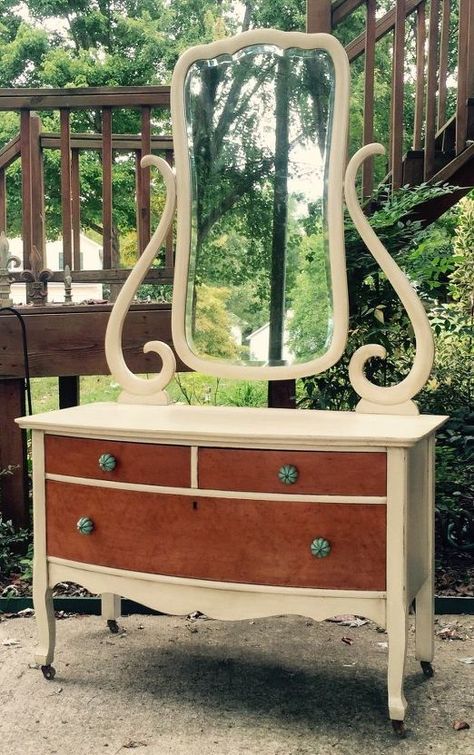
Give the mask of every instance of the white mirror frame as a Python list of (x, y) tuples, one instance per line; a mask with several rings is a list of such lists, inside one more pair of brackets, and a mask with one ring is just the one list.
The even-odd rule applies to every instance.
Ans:
[[(171, 110), (175, 159), (177, 195), (177, 232), (172, 314), (172, 326), (173, 344), (182, 361), (195, 371), (219, 377), (254, 380), (283, 380), (319, 374), (337, 363), (345, 348), (348, 330), (348, 302), (344, 239), (343, 202), (343, 184), (346, 156), (350, 72), (348, 59), (343, 47), (334, 36), (322, 33), (312, 34), (264, 29), (248, 31), (234, 37), (191, 48), (180, 57), (174, 70), (171, 87)], [(283, 49), (294, 48), (306, 50), (319, 49), (328, 53), (333, 61), (335, 76), (335, 89), (328, 172), (328, 217), (327, 221), (330, 273), (333, 314), (333, 329), (330, 343), (324, 355), (308, 362), (282, 366), (253, 366), (233, 364), (222, 361), (200, 358), (190, 349), (185, 333), (185, 313), (191, 243), (191, 180), (185, 114), (185, 79), (193, 63), (226, 54), (231, 55), (245, 47), (254, 45), (272, 45)]]

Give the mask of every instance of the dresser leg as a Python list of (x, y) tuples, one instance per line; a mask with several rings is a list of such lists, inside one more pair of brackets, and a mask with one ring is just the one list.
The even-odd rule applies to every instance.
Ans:
[(434, 656), (434, 600), (431, 579), (428, 579), (423, 585), (416, 597), (416, 616), (415, 620), (416, 636), (416, 658), (421, 662), (424, 674), (430, 677), (429, 668)]
[(35, 653), (35, 657), (36, 663), (41, 664), (43, 672), (46, 678), (53, 678), (54, 674), (54, 670), (50, 664), (52, 663), (54, 656), (56, 634), (54, 609), (53, 604), (52, 589), (34, 584), (33, 591), (33, 599), (37, 629), (39, 637), (39, 645)]
[(392, 721), (399, 722), (404, 720), (407, 704), (403, 690), (406, 656), (408, 632), (407, 610), (402, 605), (396, 610), (388, 610), (387, 623), (388, 641), (389, 647), (387, 684), (388, 682), (388, 698), (389, 716)]
[(119, 629), (116, 619), (121, 616), (121, 597), (112, 593), (102, 593), (101, 598), (101, 610), (102, 618), (106, 620), (109, 630), (113, 633), (118, 633)]

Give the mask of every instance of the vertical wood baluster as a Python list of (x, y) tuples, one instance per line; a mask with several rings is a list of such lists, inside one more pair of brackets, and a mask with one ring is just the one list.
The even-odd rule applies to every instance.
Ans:
[(439, 131), (446, 122), (446, 106), (447, 84), (448, 58), (450, 22), (450, 0), (442, 0), (442, 14), (439, 61), (439, 90), (437, 127)]
[(468, 65), (473, 66), (472, 61), (468, 61), (469, 34), (469, 22), (470, 10), (469, 5), (473, 0), (459, 0), (459, 21), (458, 44), (458, 81), (456, 115), (456, 154), (458, 154), (466, 147), (467, 131), (467, 105)]
[(20, 125), (21, 168), (22, 178), (22, 229), (23, 251), (23, 265), (25, 269), (30, 269), (30, 256), (32, 248), (32, 221), (31, 166), (31, 119), (29, 110), (21, 110)]
[(429, 25), (426, 100), (425, 148), (424, 173), (424, 181), (428, 180), (435, 172), (435, 143), (436, 121), (436, 100), (437, 78), (438, 50), (439, 10), (439, 0), (431, 0)]
[(40, 141), (42, 126), (40, 118), (37, 114), (32, 113), (30, 123), (31, 130), (30, 135), (31, 164), (32, 230), (32, 245), (36, 246), (41, 255), (43, 261), (43, 265), (46, 266), (46, 248), (45, 225), (44, 190), (43, 157)]
[(72, 149), (71, 172), (72, 200), (72, 223), (73, 245), (73, 270), (81, 270), (80, 257), (80, 174), (79, 149)]
[[(374, 85), (375, 63), (375, 22), (376, 0), (367, 0), (366, 40), (365, 61), (364, 102), (363, 145), (370, 144), (373, 140), (374, 110)], [(362, 183), (363, 197), (370, 197), (373, 190), (373, 157), (364, 162), (362, 170)]]
[[(150, 216), (150, 177), (151, 175), (150, 168), (141, 169), (141, 202), (140, 209), (142, 220), (142, 247), (139, 252), (142, 253), (150, 238), (151, 229)], [(151, 153), (151, 108), (147, 106), (142, 108), (141, 113), (141, 155), (142, 157)]]
[(143, 238), (143, 227), (141, 210), (142, 194), (142, 170), (140, 166), (141, 156), (141, 151), (137, 150), (135, 153), (135, 175), (136, 197), (136, 217), (137, 239), (137, 255), (140, 256), (144, 249)]
[(306, 5), (306, 30), (309, 33), (324, 32), (330, 33), (331, 29), (331, 0), (307, 0)]
[(393, 47), (394, 53), (393, 65), (392, 94), (391, 130), (392, 134), (391, 149), (392, 190), (398, 189), (402, 183), (403, 125), (404, 127), (403, 110), (404, 86), (404, 55), (405, 33), (405, 0), (397, 0), (396, 9), (394, 43)]
[(102, 193), (103, 202), (102, 211), (103, 239), (103, 269), (110, 269), (112, 266), (112, 111), (110, 107), (104, 107), (102, 111), (102, 178), (103, 182)]
[(63, 265), (68, 265), (72, 269), (72, 218), (71, 195), (71, 158), (70, 135), (70, 111), (64, 108), (60, 110), (60, 148), (61, 170), (61, 201), (62, 223)]
[[(467, 61), (468, 65), (467, 76), (467, 98), (474, 98), (474, 3), (471, 3), (468, 7), (468, 22), (469, 28), (468, 32), (467, 53)], [(473, 135), (471, 131), (469, 138), (473, 139)]]
[(413, 146), (414, 151), (422, 149), (422, 133), (424, 110), (425, 80), (425, 54), (426, 32), (426, 21), (425, 2), (418, 6), (416, 14), (416, 80), (415, 103)]

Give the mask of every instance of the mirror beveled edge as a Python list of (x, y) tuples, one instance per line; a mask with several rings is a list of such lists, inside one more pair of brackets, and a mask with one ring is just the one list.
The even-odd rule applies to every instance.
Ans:
[[(172, 331), (174, 347), (183, 362), (196, 371), (219, 377), (256, 380), (283, 380), (321, 373), (331, 367), (340, 359), (345, 347), (348, 328), (348, 304), (343, 225), (343, 182), (346, 159), (349, 93), (349, 63), (344, 49), (337, 39), (328, 34), (311, 34), (265, 29), (250, 31), (215, 42), (190, 48), (179, 58), (174, 71), (171, 88), (171, 110), (175, 156), (177, 195), (177, 227), (176, 256), (172, 311)], [(193, 63), (227, 54), (232, 55), (246, 47), (256, 45), (273, 45), (281, 49), (324, 50), (331, 56), (335, 75), (334, 110), (331, 132), (331, 150), (329, 156), (327, 210), (329, 260), (334, 316), (332, 337), (327, 352), (311, 361), (279, 366), (248, 366), (202, 358), (192, 351), (186, 337), (185, 317), (191, 243), (191, 183), (185, 113), (185, 83), (187, 74)]]

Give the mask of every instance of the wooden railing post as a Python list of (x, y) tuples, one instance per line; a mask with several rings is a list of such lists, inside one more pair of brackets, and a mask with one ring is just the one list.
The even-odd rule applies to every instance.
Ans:
[(72, 269), (73, 265), (72, 258), (72, 217), (71, 194), (71, 150), (70, 143), (71, 139), (70, 130), (70, 111), (65, 108), (60, 108), (60, 132), (61, 140), (60, 144), (61, 164), (61, 200), (62, 222), (63, 265), (63, 269), (67, 264)]
[[(366, 31), (365, 54), (364, 93), (363, 145), (373, 142), (374, 132), (374, 89), (375, 67), (375, 26), (376, 0), (367, 0), (367, 12)], [(362, 193), (364, 198), (370, 197), (373, 190), (373, 177), (374, 163), (372, 157), (364, 161), (362, 169)]]
[(439, 60), (439, 89), (438, 106), (437, 129), (441, 129), (446, 120), (447, 79), (449, 42), (451, 4), (450, 0), (442, 0), (442, 11), (441, 30)]
[(43, 267), (46, 267), (46, 247), (45, 224), (44, 182), (43, 167), (43, 158), (40, 140), (41, 140), (42, 123), (39, 117), (36, 113), (32, 113), (30, 121), (30, 132), (31, 140), (30, 144), (31, 154), (31, 177), (32, 217), (32, 245), (36, 246), (41, 255)]
[(393, 51), (392, 95), (391, 116), (391, 156), (392, 190), (398, 189), (402, 183), (402, 167), (404, 124), (403, 102), (404, 98), (404, 69), (405, 21), (406, 15), (405, 0), (397, 0), (396, 5), (395, 28)]
[(102, 211), (103, 241), (103, 267), (108, 269), (112, 267), (112, 110), (109, 106), (102, 109), (102, 198), (103, 202)]
[(439, 2), (439, 0), (431, 0), (430, 11), (428, 43), (427, 79), (426, 94), (426, 108), (425, 141), (424, 180), (426, 181), (431, 178), (435, 171), (435, 144), (436, 122), (436, 101), (437, 79), (438, 53)]
[(425, 55), (426, 33), (426, 22), (425, 3), (423, 2), (418, 7), (416, 13), (416, 81), (415, 100), (414, 129), (412, 145), (414, 150), (421, 150), (422, 146), (422, 135), (424, 108), (425, 86)]
[(23, 252), (23, 267), (26, 269), (30, 267), (30, 256), (32, 249), (32, 177), (31, 154), (31, 118), (29, 110), (22, 109), (20, 119), (20, 137), (21, 159), (22, 183), (22, 230)]
[(79, 149), (72, 149), (71, 156), (71, 183), (72, 205), (72, 227), (73, 249), (73, 269), (77, 271), (81, 269), (80, 250), (80, 174)]
[[(150, 168), (143, 169), (138, 165), (138, 169), (141, 174), (137, 182), (137, 186), (139, 190), (137, 197), (139, 224), (139, 255), (143, 252), (150, 239), (151, 229), (150, 206), (150, 181), (151, 173)], [(141, 142), (140, 159), (146, 155), (151, 153), (151, 108), (147, 107), (142, 107), (141, 112)]]

